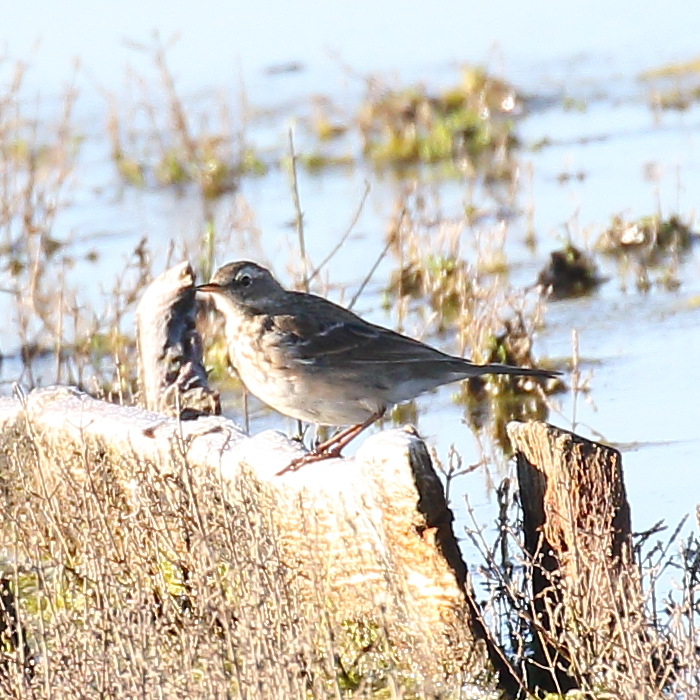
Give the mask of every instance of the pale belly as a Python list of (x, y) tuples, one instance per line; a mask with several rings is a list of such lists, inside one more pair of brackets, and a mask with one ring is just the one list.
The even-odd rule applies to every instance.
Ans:
[[(332, 426), (348, 425), (362, 423), (376, 413), (384, 410), (386, 406), (381, 400), (368, 398), (368, 392), (354, 382), (343, 381), (342, 377), (324, 374), (304, 373), (303, 379), (296, 371), (280, 362), (280, 358), (274, 356), (274, 349), (269, 347), (263, 349), (259, 339), (254, 339), (244, 346), (243, 335), (238, 332), (238, 328), (229, 328), (229, 337), (237, 337), (239, 341), (231, 354), (231, 361), (246, 389), (253, 395), (279, 413), (307, 422)], [(253, 355), (256, 359), (255, 363), (248, 361)]]
[(383, 410), (385, 406), (381, 402), (369, 399), (357, 386), (346, 386), (313, 379), (300, 380), (298, 376), (286, 372), (282, 374), (275, 372), (274, 379), (270, 372), (252, 371), (248, 368), (238, 368), (239, 376), (248, 391), (266, 404), (280, 413), (302, 421), (324, 425), (336, 426), (362, 423), (376, 413)]

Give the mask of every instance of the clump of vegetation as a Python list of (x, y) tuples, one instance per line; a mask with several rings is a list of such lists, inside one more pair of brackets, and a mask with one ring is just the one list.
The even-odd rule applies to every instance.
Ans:
[[(454, 398), (455, 402), (465, 407), (468, 421), (474, 430), (481, 430), (488, 426), (492, 435), (505, 454), (510, 454), (512, 448), (506, 432), (506, 424), (512, 420), (546, 420), (548, 414), (547, 395), (564, 391), (566, 387), (562, 379), (556, 378), (543, 381), (523, 376), (499, 375), (487, 375), (480, 377), (474, 377), (462, 383), (459, 391)], [(499, 363), (522, 367), (543, 366), (540, 361), (536, 362), (532, 353), (533, 336), (521, 313), (505, 321), (501, 331), (490, 335), (482, 345), (479, 354), (479, 363)]]
[(312, 98), (313, 104), (313, 113), (311, 119), (311, 128), (313, 133), (319, 141), (326, 142), (335, 140), (347, 133), (349, 127), (344, 116), (334, 109), (331, 103), (327, 98), (317, 95)]
[(640, 76), (640, 80), (649, 86), (648, 101), (652, 109), (684, 111), (700, 99), (700, 59), (694, 59), (689, 61), (674, 63), (645, 71)]
[(690, 108), (692, 104), (700, 99), (700, 85), (684, 88), (679, 85), (675, 85), (670, 87), (659, 89), (659, 88), (650, 90), (648, 99), (651, 107), (656, 110), (667, 110), (684, 111)]
[(698, 235), (675, 214), (666, 219), (656, 214), (629, 221), (619, 215), (612, 217), (611, 223), (601, 234), (596, 243), (596, 249), (603, 254), (614, 256), (633, 256), (648, 265), (660, 264), (668, 256), (676, 256), (688, 251)]
[(550, 262), (539, 274), (537, 284), (549, 290), (553, 299), (564, 299), (585, 296), (591, 293), (606, 280), (599, 275), (596, 264), (591, 257), (570, 243), (562, 249), (554, 251), (550, 254)]
[[(162, 109), (154, 102), (150, 86), (144, 81), (135, 81), (138, 86), (143, 86), (144, 95), (138, 103), (124, 109), (115, 98), (110, 98), (110, 113), (108, 127), (112, 159), (124, 182), (133, 186), (179, 187), (191, 184), (196, 185), (206, 199), (214, 199), (236, 188), (237, 179), (244, 175), (264, 175), (268, 168), (242, 136), (237, 139), (232, 133), (227, 106), (220, 103), (199, 116), (200, 130), (193, 129), (188, 111), (176, 89), (175, 82), (166, 62), (166, 48), (157, 38), (153, 48), (137, 45), (133, 47), (151, 55), (158, 71), (166, 108)], [(213, 132), (209, 123), (212, 115), (219, 115), (219, 127)]]
[(387, 248), (397, 261), (384, 291), (386, 308), (395, 307), (399, 310), (398, 325), (402, 325), (404, 312), (414, 312), (424, 318), (427, 312), (434, 323), (436, 332), (442, 332), (454, 324), (468, 303), (475, 272), (460, 255), (460, 239), (462, 227), (458, 224), (435, 225), (434, 201), (420, 193), (416, 192), (397, 200), (395, 216), (389, 222)]
[(359, 113), (358, 120), (365, 155), (377, 167), (398, 167), (420, 163), (450, 162), (456, 164), (466, 171), (474, 170), (486, 162), (505, 158), (516, 142), (513, 121), (521, 100), (512, 86), (479, 68), (466, 67), (460, 84), (438, 95), (432, 94), (420, 86), (397, 90), (389, 90), (373, 85)]
[(407, 297), (415, 300), (424, 299), (438, 316), (439, 321), (438, 330), (443, 330), (455, 320), (463, 305), (465, 295), (469, 294), (471, 284), (469, 271), (466, 262), (457, 258), (428, 254), (423, 260), (406, 260), (403, 266), (393, 271), (386, 290), (387, 299), (399, 299)]
[(355, 161), (353, 157), (349, 155), (331, 155), (319, 150), (317, 151), (309, 151), (302, 153), (299, 157), (299, 161), (304, 168), (311, 173), (316, 173), (329, 168), (350, 168), (355, 165)]

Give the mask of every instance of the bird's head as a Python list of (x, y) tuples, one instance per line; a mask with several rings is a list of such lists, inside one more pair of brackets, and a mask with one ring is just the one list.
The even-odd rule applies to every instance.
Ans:
[(217, 307), (224, 313), (231, 308), (239, 313), (250, 313), (263, 312), (269, 302), (273, 302), (284, 294), (284, 290), (267, 269), (253, 262), (247, 261), (238, 261), (224, 265), (215, 272), (210, 282), (196, 287), (198, 291), (212, 294)]

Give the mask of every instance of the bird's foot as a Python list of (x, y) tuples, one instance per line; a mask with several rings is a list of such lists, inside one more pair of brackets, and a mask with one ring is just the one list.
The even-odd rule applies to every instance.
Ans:
[(382, 417), (384, 411), (373, 414), (361, 424), (354, 425), (340, 431), (335, 435), (329, 439), (319, 444), (311, 451), (305, 455), (292, 461), (289, 465), (277, 473), (276, 476), (295, 471), (307, 464), (332, 458), (340, 457), (342, 449), (353, 440), (368, 427)]
[(286, 473), (296, 471), (305, 465), (316, 462), (328, 459), (341, 457), (342, 445), (341, 447), (320, 452), (315, 449), (307, 453), (301, 457), (297, 458), (284, 468), (276, 473), (276, 476), (280, 476)]

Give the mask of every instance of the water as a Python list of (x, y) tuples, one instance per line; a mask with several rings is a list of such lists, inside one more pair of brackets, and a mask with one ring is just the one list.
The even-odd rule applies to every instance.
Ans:
[[(578, 243), (593, 239), (614, 213), (626, 213), (633, 218), (657, 211), (693, 216), (700, 184), (700, 107), (655, 116), (646, 104), (646, 88), (636, 78), (644, 68), (695, 56), (700, 5), (679, 0), (664, 4), (626, 0), (612, 4), (599, 0), (571, 7), (554, 2), (436, 3), (358, 1), (351, 5), (329, 2), (204, 3), (195, 11), (184, 1), (107, 4), (95, 12), (93, 3), (76, 0), (50, 5), (33, 1), (4, 7), (2, 33), (12, 58), (25, 58), (37, 37), (41, 43), (31, 56), (25, 96), (43, 95), (37, 113), (51, 115), (61, 86), (72, 78), (71, 57), (79, 55), (77, 122), (85, 138), (80, 165), (54, 229), (55, 237), (76, 239), (74, 253), (100, 252), (96, 263), (79, 263), (68, 275), (88, 308), (99, 309), (108, 303), (116, 274), (142, 235), (147, 235), (161, 270), (171, 242), (195, 255), (204, 225), (203, 205), (195, 194), (123, 188), (108, 158), (109, 147), (104, 137), (106, 104), (96, 84), (123, 96), (126, 62), (158, 83), (147, 56), (125, 48), (123, 38), (149, 43), (154, 27), (166, 38), (179, 31), (182, 38), (167, 56), (185, 100), (217, 91), (228, 98), (235, 113), (241, 78), (251, 104), (275, 109), (284, 104), (308, 113), (308, 95), (322, 92), (350, 110), (364, 90), (363, 76), (373, 72), (402, 84), (421, 79), (432, 87), (454, 83), (460, 62), (488, 63), (527, 93), (548, 98), (520, 123), (522, 186), (516, 201), (522, 211), (531, 205), (538, 245), (534, 253), (524, 246), (525, 216), (510, 220), (506, 247), (513, 285), (531, 284), (551, 249), (561, 246), (568, 225)], [(635, 530), (643, 530), (663, 517), (672, 523), (695, 508), (700, 487), (700, 410), (698, 377), (700, 260), (697, 249), (681, 264), (679, 292), (623, 290), (614, 265), (602, 264), (611, 280), (589, 299), (550, 303), (535, 353), (556, 358), (571, 356), (571, 329), (578, 329), (584, 369), (594, 372), (588, 401), (580, 397), (575, 411), (580, 432), (626, 446), (623, 462)], [(316, 262), (325, 256), (351, 220), (368, 179), (372, 188), (349, 245), (328, 267), (329, 279), (340, 285), (357, 286), (384, 245), (384, 230), (401, 183), (363, 168), (299, 175), (309, 253)], [(266, 177), (244, 179), (240, 190), (262, 235), (239, 240), (234, 234), (219, 253), (218, 263), (243, 255), (269, 261), (283, 280), (297, 251), (289, 186), (285, 173), (273, 169)], [(419, 399), (419, 429), (443, 457), (454, 442), (468, 464), (479, 460), (478, 444), (452, 400), (453, 386)], [(499, 462), (461, 479), (454, 499), (459, 523), (465, 519), (458, 492), (468, 493), (482, 523), (494, 518), (490, 485), (513, 468)], [(379, 323), (390, 323), (377, 296), (391, 270), (388, 262), (382, 264), (357, 309)], [(285, 151), (289, 116), (256, 125), (251, 136), (257, 145)], [(445, 215), (458, 215), (467, 192), (458, 182), (433, 182)], [(240, 201), (228, 195), (214, 207), (217, 230), (240, 211)], [(551, 422), (569, 428), (574, 414), (571, 397), (563, 397)], [(0, 331), (0, 345), (7, 355), (17, 350), (17, 329), (7, 323)], [(274, 415), (258, 413), (254, 428), (289, 425)], [(268, 67), (298, 61), (303, 71), (271, 76)], [(589, 101), (585, 111), (564, 110), (560, 97)], [(3, 365), (4, 380), (18, 370), (16, 361)], [(554, 144), (541, 150), (528, 150), (546, 136)], [(465, 256), (474, 242), (465, 238)], [(562, 181), (561, 174), (582, 175)]]
[(346, 80), (329, 54), (338, 56), (358, 73), (398, 71), (406, 79), (423, 76), (432, 79), (451, 63), (501, 61), (511, 77), (526, 88), (568, 84), (574, 72), (583, 80), (631, 73), (674, 58), (692, 56), (698, 47), (692, 28), (698, 25), (700, 10), (695, 4), (673, 0), (661, 6), (651, 0), (618, 0), (613, 4), (598, 0), (570, 7), (551, 0), (507, 0), (479, 4), (440, 0), (429, 5), (415, 0), (397, 6), (388, 0), (358, 0), (352, 4), (303, 0), (292, 5), (276, 0), (249, 3), (206, 0), (195, 9), (185, 0), (157, 0), (147, 3), (130, 0), (101, 6), (98, 12), (89, 0), (72, 0), (48, 6), (39, 0), (28, 0), (21, 8), (5, 2), (2, 32), (13, 56), (24, 56), (39, 38), (40, 42), (34, 61), (36, 86), (52, 90), (70, 75), (70, 60), (77, 55), (95, 78), (113, 87), (122, 79), (125, 53), (121, 43), (124, 39), (146, 42), (155, 28), (166, 38), (180, 32), (181, 41), (173, 56), (174, 67), (186, 90), (234, 85), (241, 70), (253, 98), (265, 102), (282, 88), (267, 79), (261, 69), (297, 60), (308, 67), (309, 73), (292, 78), (295, 88), (328, 91)]

